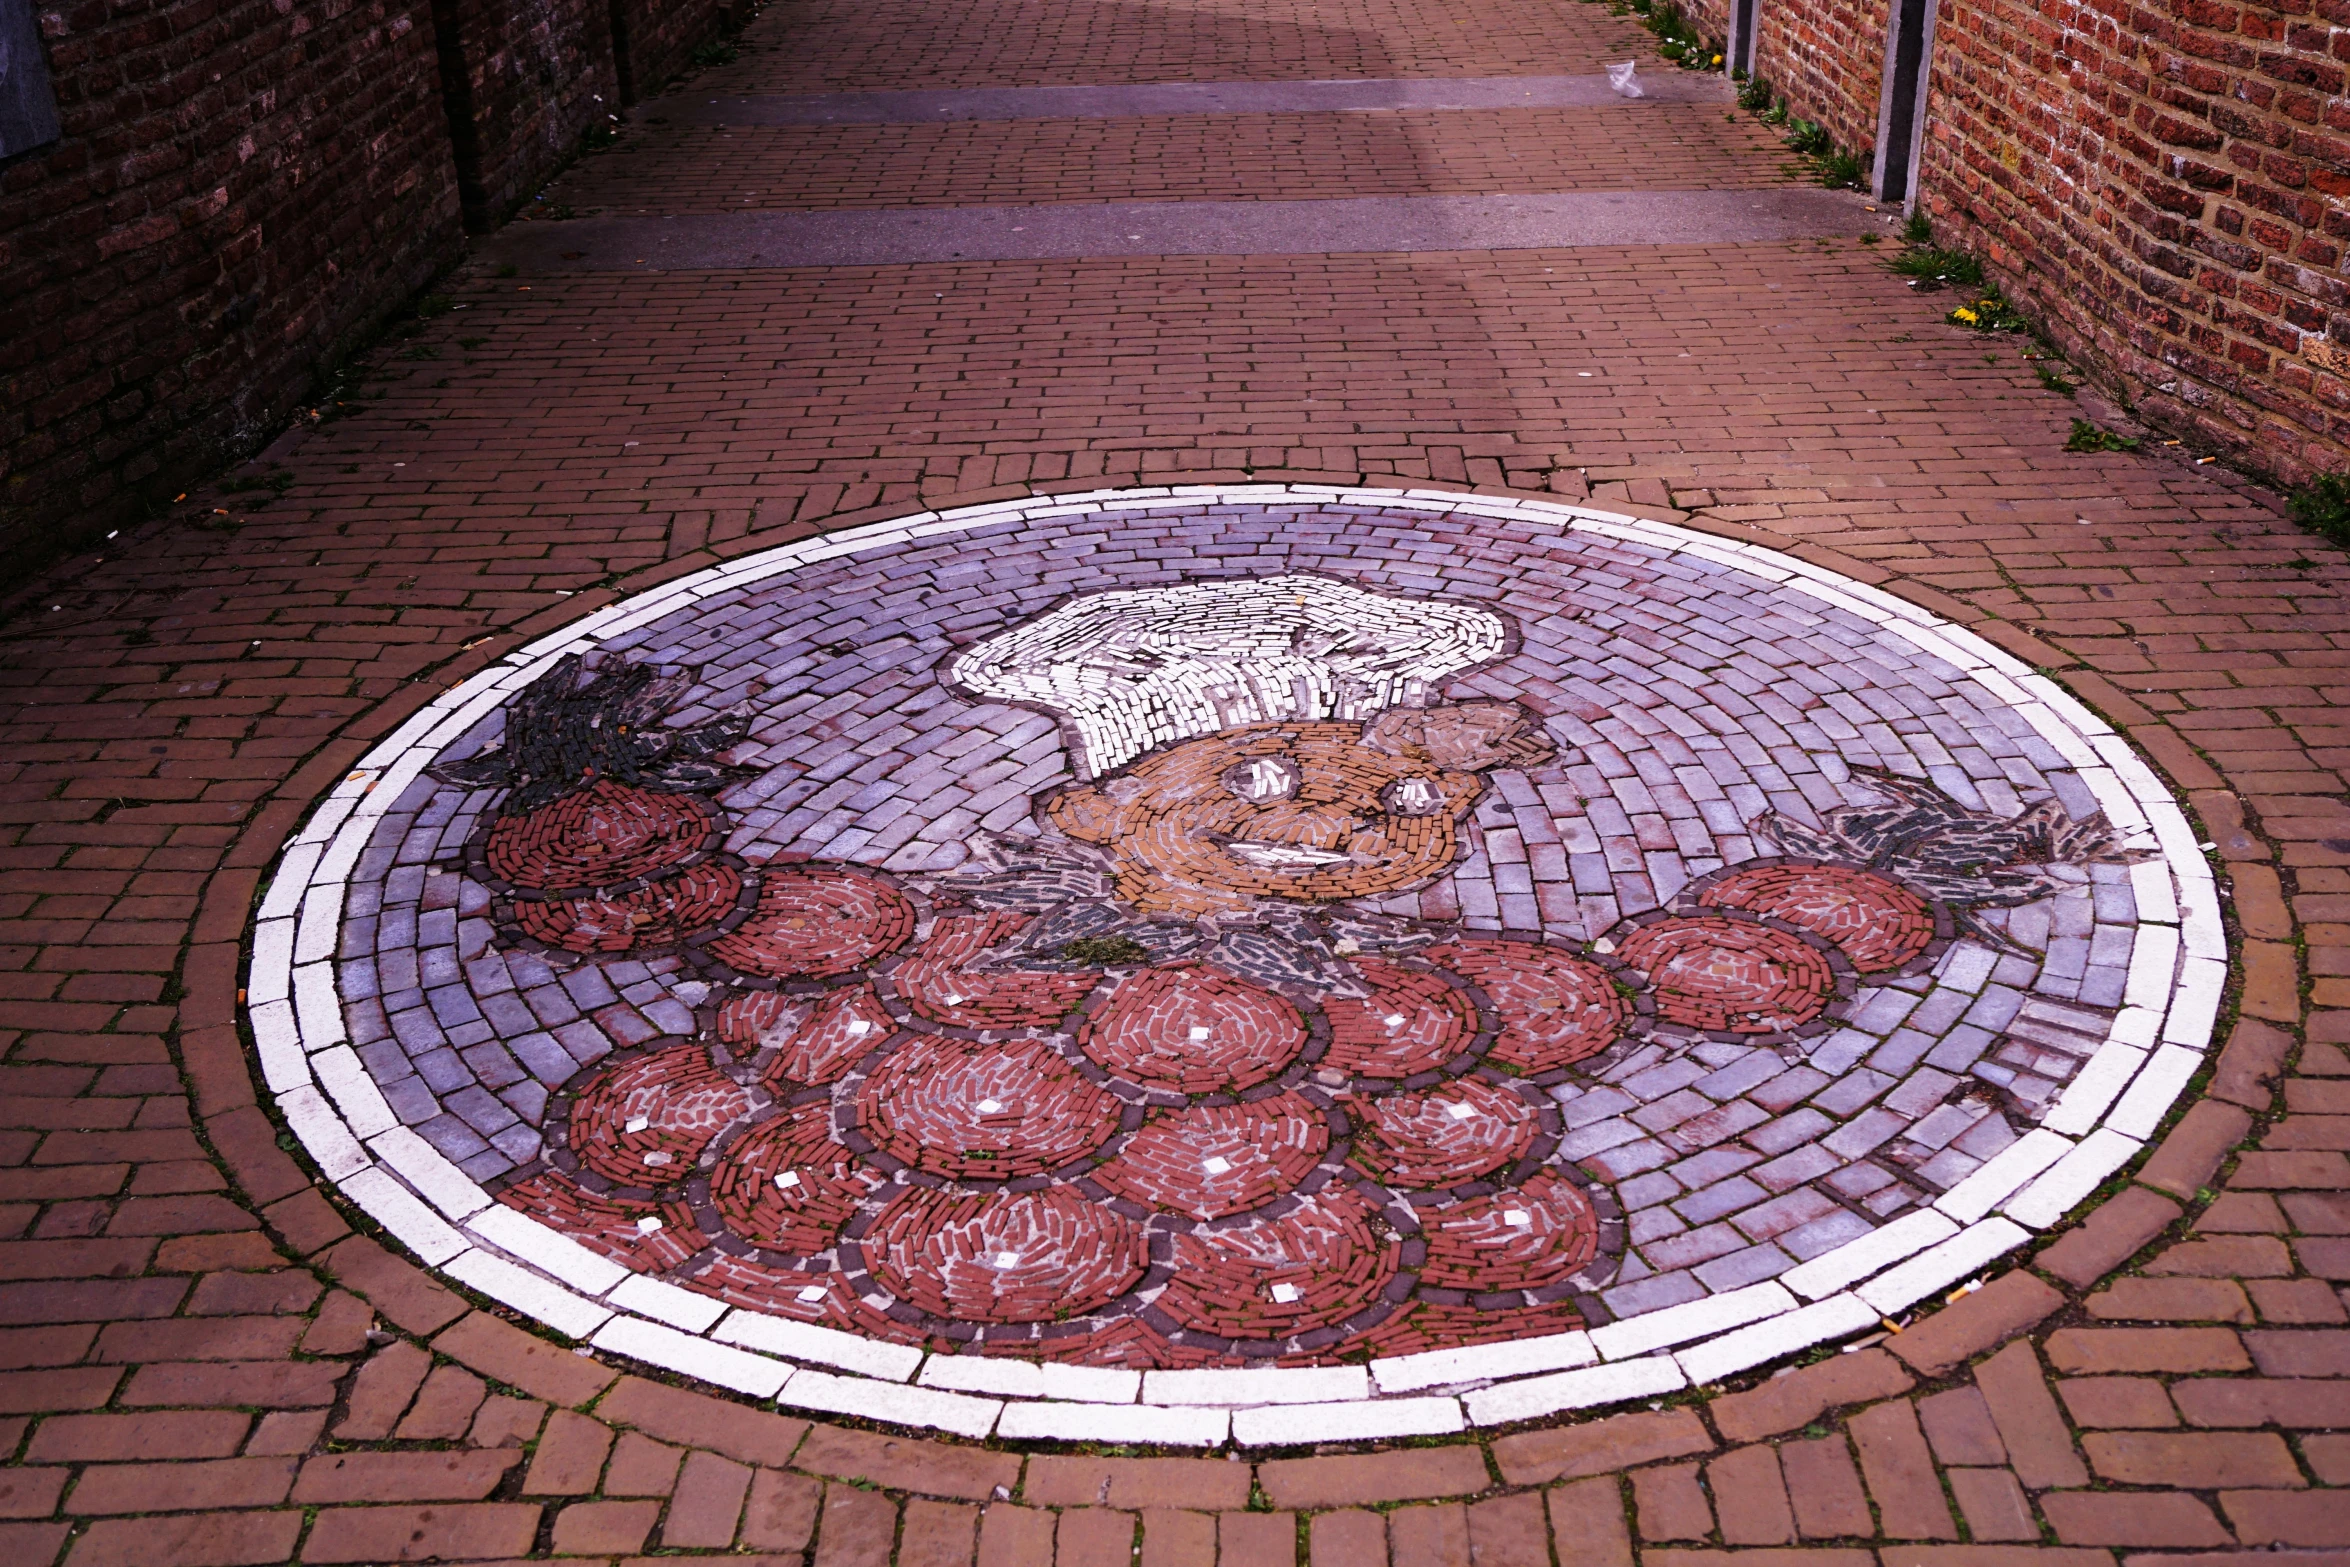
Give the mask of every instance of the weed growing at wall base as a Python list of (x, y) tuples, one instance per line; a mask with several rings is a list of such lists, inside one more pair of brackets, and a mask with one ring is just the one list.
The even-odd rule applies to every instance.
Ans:
[(2334, 543), (2350, 545), (2350, 472), (2318, 474), (2291, 493), (2288, 503), (2293, 518), (2300, 526)]

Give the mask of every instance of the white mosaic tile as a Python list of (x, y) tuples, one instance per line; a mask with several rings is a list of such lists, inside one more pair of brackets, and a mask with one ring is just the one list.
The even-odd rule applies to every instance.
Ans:
[(1370, 1396), (1369, 1373), (1360, 1366), (1245, 1369), (1157, 1370), (1144, 1373), (1143, 1397), (1146, 1402), (1170, 1405), (1221, 1405), (1228, 1406), (1319, 1403), (1366, 1398)]
[(395, 1128), (400, 1124), (377, 1086), (348, 1046), (337, 1046), (310, 1056), (309, 1067), (333, 1100), (346, 1125), (354, 1135), (364, 1140)]
[(288, 1125), (325, 1177), (338, 1184), (359, 1172), (373, 1167), (365, 1152), (319, 1089), (308, 1083), (277, 1093), (277, 1104)]
[(1622, 1360), (1745, 1325), (1760, 1318), (1795, 1309), (1798, 1303), (1778, 1282), (1767, 1282), (1608, 1324), (1590, 1332), (1592, 1344), (1605, 1360)]
[(2108, 1177), (2137, 1154), (2143, 1145), (2140, 1140), (2102, 1126), (2085, 1137), (2079, 1145), (2048, 1171), (2001, 1206), (2000, 1211), (2018, 1223), (2038, 1230), (2054, 1225)]
[(2011, 1221), (1995, 1216), (1978, 1221), (1942, 1243), (1856, 1288), (1860, 1300), (1887, 1317), (1970, 1275), (2030, 1240), (2030, 1233)]
[(1381, 1394), (1405, 1393), (1440, 1387), (1454, 1387), (1588, 1365), (1599, 1359), (1588, 1332), (1576, 1332), (1432, 1351), (1371, 1361), (1369, 1370)]
[(1897, 1218), (1869, 1234), (1839, 1246), (1781, 1275), (1781, 1282), (1801, 1296), (1817, 1298), (1837, 1293), (1955, 1234), (1961, 1227), (1948, 1216), (1930, 1209), (1921, 1209)]
[(1692, 1385), (1702, 1386), (1815, 1346), (1875, 1328), (1879, 1314), (1853, 1294), (1838, 1294), (1676, 1352), (1674, 1357)]
[(2193, 1076), (2202, 1068), (2204, 1058), (2201, 1052), (2168, 1043), (2153, 1052), (2105, 1121), (2106, 1129), (2140, 1140), (2150, 1139)]
[(1671, 1393), (1687, 1385), (1687, 1378), (1672, 1355), (1661, 1355), (1555, 1374), (1517, 1379), (1465, 1394), (1461, 1401), (1470, 1423), (1487, 1427), (1540, 1418), (1569, 1410), (1591, 1408)]
[(1982, 1219), (2014, 1192), (2064, 1156), (2074, 1146), (2071, 1140), (2044, 1125), (2029, 1132), (1991, 1158), (1937, 1200), (1933, 1207), (1963, 1225)]
[(720, 1340), (797, 1361), (811, 1362), (891, 1382), (903, 1382), (912, 1376), (924, 1357), (919, 1347), (884, 1342), (786, 1318), (738, 1309), (730, 1313), (713, 1334)]
[[(717, 1344), (696, 1334), (622, 1314), (605, 1323), (589, 1340), (596, 1348), (762, 1398), (775, 1398), (799, 1377), (816, 1377), (822, 1374), (797, 1370), (779, 1361)], [(882, 1383), (862, 1383), (877, 1394), (886, 1390)]]
[(428, 1265), (441, 1265), (467, 1248), (463, 1238), (403, 1185), (379, 1168), (371, 1167), (346, 1176), (338, 1185), (342, 1194), (354, 1202)]
[(489, 1195), (409, 1128), (397, 1126), (368, 1140), (369, 1150), (444, 1214), (459, 1221), (489, 1206)]
[(508, 1207), (493, 1205), (468, 1218), (465, 1227), (482, 1240), (590, 1296), (602, 1296), (631, 1275), (627, 1269)]
[(1016, 1402), (1004, 1404), (996, 1433), (1001, 1439), (1201, 1448), (1220, 1447), (1228, 1438), (1232, 1414), (1218, 1407), (1121, 1406), (1093, 1403)]
[(612, 1309), (558, 1286), (539, 1274), (472, 1246), (444, 1264), (445, 1273), (480, 1293), (498, 1301), (571, 1338), (584, 1340), (613, 1315)]
[[(804, 1370), (795, 1373), (781, 1403), (796, 1409), (820, 1411), (944, 1431), (976, 1440), (986, 1437), (997, 1422), (998, 1413), (1008, 1407), (1001, 1402), (926, 1388)], [(1042, 1407), (1033, 1405), (1013, 1405), (1018, 1408)]]
[(1232, 1440), (1240, 1447), (1309, 1447), (1323, 1443), (1450, 1435), (1463, 1431), (1467, 1425), (1458, 1399), (1444, 1397), (1413, 1397), (1340, 1404), (1259, 1406), (1232, 1411)]
[(725, 1303), (712, 1297), (688, 1291), (641, 1274), (632, 1274), (608, 1293), (609, 1302), (623, 1310), (637, 1312), (674, 1327), (693, 1333), (706, 1332), (729, 1310)]

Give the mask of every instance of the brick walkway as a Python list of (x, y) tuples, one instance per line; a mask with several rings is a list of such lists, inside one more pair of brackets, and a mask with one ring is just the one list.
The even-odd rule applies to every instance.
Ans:
[[(2042, 389), (2014, 339), (1977, 339), (1882, 269), (1880, 247), (1839, 240), (1629, 250), (1136, 259), (454, 279), (449, 309), (382, 347), (325, 422), (236, 474), (285, 484), (209, 492), (18, 596), (5, 634), (7, 812), (0, 1274), (0, 1557), (94, 1565), (685, 1558), (856, 1563), (1695, 1563), (1935, 1564), (2350, 1561), (2350, 1343), (2340, 1285), (2350, 1278), (2350, 835), (2333, 683), (2343, 560), (2282, 522), (2273, 498), (2165, 454), (2063, 452), (2079, 404)], [(786, 540), (933, 508), (1104, 486), (1254, 480), (1543, 494), (1786, 550), (1929, 608), (2060, 679), (2129, 736), (2191, 804), (2227, 878), (2236, 977), (2213, 1058), (2147, 1160), (1978, 1290), (1872, 1345), (1628, 1409), (1425, 1443), (1187, 1458), (1107, 1455), (1056, 1443), (959, 1443), (766, 1411), (553, 1344), (437, 1282), (316, 1185), (256, 1080), (240, 995), (257, 894), (287, 835), (368, 747), (439, 693), (530, 638), (658, 582)], [(1321, 194), (1329, 159), (1371, 158), (1386, 191), (1568, 189), (1587, 178), (1740, 186), (1784, 177), (1750, 121), (1677, 104), (1640, 123), (1598, 110), (1331, 117), (1267, 160), (1290, 117), (1199, 117), (1142, 163), (1128, 122), (761, 131), (762, 202), (880, 190), (903, 202)], [(927, 7), (857, 4), (775, 10), (694, 93), (1593, 71), (1645, 37), (1596, 7)], [(708, 130), (645, 132), (560, 182), (550, 199), (723, 205)], [(1606, 125), (1674, 128), (1660, 156)]]

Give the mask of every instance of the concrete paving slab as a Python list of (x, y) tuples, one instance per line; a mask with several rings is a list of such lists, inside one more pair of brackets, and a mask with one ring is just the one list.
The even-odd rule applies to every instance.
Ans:
[(1559, 194), (1296, 201), (1091, 203), (900, 210), (775, 211), (591, 218), (513, 225), (484, 244), (489, 258), (532, 271), (771, 268), (904, 264), (958, 260), (1030, 260), (1162, 255), (1380, 254), (1748, 242), (1872, 232), (1884, 225), (1857, 194), (1795, 187), (1751, 191), (1581, 192)]

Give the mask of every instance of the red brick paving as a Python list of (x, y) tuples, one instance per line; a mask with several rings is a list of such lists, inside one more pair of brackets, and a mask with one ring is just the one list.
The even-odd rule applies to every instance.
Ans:
[[(1459, 256), (1213, 259), (524, 281), (469, 277), (418, 343), (439, 361), (377, 360), (355, 416), (279, 450), (297, 483), (281, 502), (215, 495), (20, 594), (10, 635), (0, 942), (8, 943), (0, 1436), (15, 1457), (0, 1548), (24, 1563), (468, 1560), (661, 1547), (928, 1561), (1084, 1559), (1120, 1527), (1087, 1507), (1139, 1508), (1144, 1561), (1367, 1561), (1453, 1547), (1560, 1561), (1695, 1560), (1650, 1538), (1763, 1549), (1793, 1536), (1850, 1563), (2163, 1561), (2140, 1552), (2340, 1548), (2350, 1398), (2341, 1305), (2350, 881), (2337, 685), (2341, 556), (2290, 530), (2259, 491), (2163, 457), (2062, 453), (2073, 405), (2041, 391), (2008, 345), (1955, 334), (1854, 245)], [(1932, 1375), (1915, 1389), (1839, 1355), (1709, 1404), (1334, 1462), (1371, 1467), (1310, 1479), (1290, 1461), (1162, 1460), (1065, 1485), (1057, 1460), (815, 1426), (628, 1379), (562, 1353), (556, 1378), (466, 1325), (493, 1321), (349, 1233), (258, 1113), (235, 1022), (236, 946), (263, 868), (303, 809), (396, 715), (501, 649), (656, 574), (868, 512), (996, 494), (1005, 486), (1242, 473), (1481, 484), (1692, 509), (1696, 525), (1795, 547), (1955, 616), (2065, 677), (2187, 790), (2235, 883), (2243, 1014), (2204, 1108), (2126, 1191), (2033, 1259), (2047, 1282), (1990, 1290), (1888, 1342)], [(1585, 70), (1632, 52), (1630, 25), (1583, 6), (1357, 6), (1315, 16), (1087, 6), (1044, 28), (1035, 8), (787, 7), (711, 85), (730, 91), (1011, 82)], [(647, 1244), (625, 1206), (558, 1184), (531, 1201), (610, 1205), (613, 1247)], [(1377, 1278), (1381, 1247), (1357, 1245), (1358, 1275), (1307, 1280), (1343, 1294)], [(1245, 1248), (1219, 1258), (1246, 1285), (1279, 1270)]]

